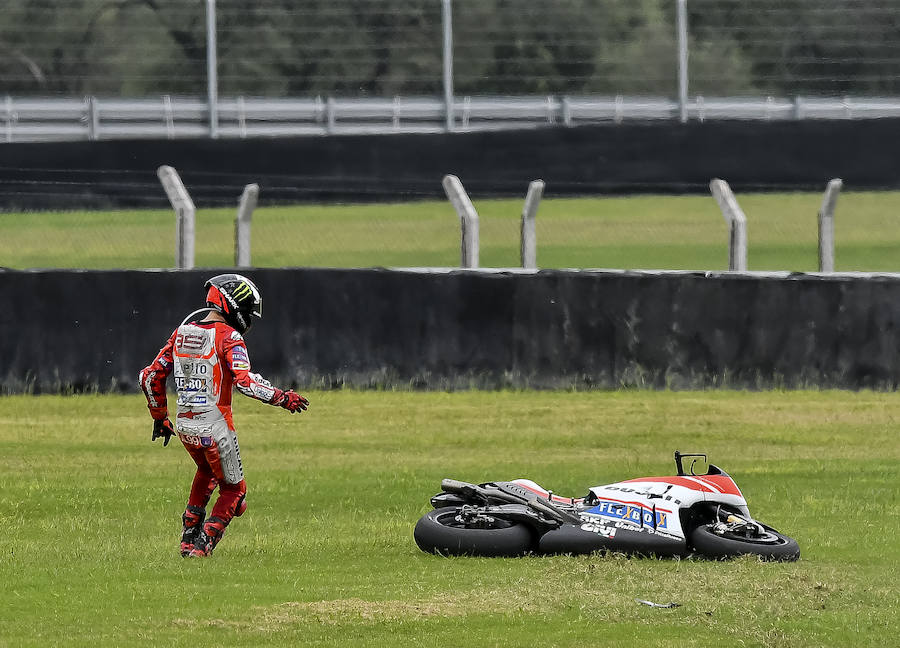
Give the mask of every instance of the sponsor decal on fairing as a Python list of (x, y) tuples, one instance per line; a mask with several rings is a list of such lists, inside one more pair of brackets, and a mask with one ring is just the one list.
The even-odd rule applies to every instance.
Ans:
[(665, 530), (668, 526), (668, 511), (650, 510), (637, 503), (625, 503), (612, 500), (600, 500), (596, 505), (589, 509), (585, 513), (626, 521), (639, 526), (646, 526), (661, 530)]
[(584, 523), (579, 527), (585, 531), (597, 533), (597, 534), (607, 538), (613, 538), (616, 533), (616, 528), (603, 524), (598, 521), (589, 521)]

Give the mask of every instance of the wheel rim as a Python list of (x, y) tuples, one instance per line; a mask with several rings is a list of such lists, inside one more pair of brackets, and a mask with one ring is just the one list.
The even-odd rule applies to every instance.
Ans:
[(449, 512), (436, 516), (435, 520), (443, 526), (459, 529), (476, 530), (490, 530), (505, 529), (514, 526), (512, 522), (491, 516), (481, 515), (476, 516), (472, 521), (468, 522), (460, 520), (458, 513), (454, 512)]
[(721, 534), (715, 533), (712, 529), (712, 525), (707, 525), (707, 531), (713, 536), (741, 542), (755, 544), (773, 546), (784, 544), (784, 540), (776, 534), (766, 531), (761, 534), (748, 537), (748, 536), (727, 531)]

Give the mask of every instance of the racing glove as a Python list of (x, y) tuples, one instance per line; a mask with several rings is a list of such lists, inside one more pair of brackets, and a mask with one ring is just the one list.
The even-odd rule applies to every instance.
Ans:
[(153, 431), (151, 441), (155, 441), (158, 437), (163, 437), (164, 441), (163, 445), (167, 446), (172, 435), (176, 434), (174, 427), (170, 420), (167, 418), (155, 420), (154, 421)]
[(286, 409), (293, 414), (299, 410), (306, 411), (309, 405), (309, 400), (303, 396), (294, 392), (293, 390), (289, 390), (277, 394), (272, 404), (282, 407)]

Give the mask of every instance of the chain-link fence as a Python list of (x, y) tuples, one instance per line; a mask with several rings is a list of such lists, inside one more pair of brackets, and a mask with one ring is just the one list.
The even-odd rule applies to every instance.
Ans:
[[(11, 96), (103, 97), (206, 96), (212, 71), (218, 95), (269, 97), (337, 96), (342, 97), (442, 96), (447, 82), (455, 95), (637, 94), (677, 97), (680, 40), (687, 51), (686, 76), (690, 92), (711, 95), (900, 95), (900, 3), (896, 0), (580, 0), (261, 0), (251, 3), (234, 0), (41, 0), (6, 0), (0, 27), (0, 85)], [(679, 25), (678, 5), (685, 5), (685, 24)]]
[(137, 137), (236, 137), (339, 132), (456, 129), (630, 119), (778, 119), (900, 116), (900, 0), (559, 0), (260, 0), (252, 4), (235, 0), (54, 0), (7, 0), (0, 26), (0, 125), (7, 140)]

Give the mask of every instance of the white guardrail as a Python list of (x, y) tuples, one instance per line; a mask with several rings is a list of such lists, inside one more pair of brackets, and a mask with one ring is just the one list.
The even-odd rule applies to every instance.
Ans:
[[(83, 99), (37, 98), (13, 98), (0, 99), (0, 141), (100, 140), (131, 138), (174, 138), (210, 136), (209, 104), (202, 98), (165, 96), (146, 99), (107, 99), (90, 96)], [(446, 131), (448, 126), (445, 99), (438, 97), (404, 97), (364, 99), (309, 98), (277, 99), (234, 97), (217, 100), (217, 136), (231, 138), (374, 133), (421, 133)], [(644, 120), (681, 120), (681, 106), (675, 99), (625, 96), (571, 96), (487, 97), (457, 97), (453, 103), (452, 130), (467, 131)], [(710, 98), (698, 96), (686, 104), (688, 121), (735, 119), (760, 120), (900, 118), (900, 98), (804, 98), (748, 97)]]

